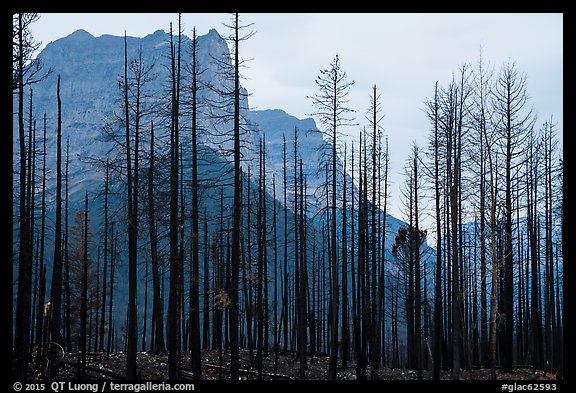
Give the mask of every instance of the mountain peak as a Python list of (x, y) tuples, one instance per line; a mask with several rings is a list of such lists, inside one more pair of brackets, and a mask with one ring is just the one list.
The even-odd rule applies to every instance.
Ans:
[(94, 38), (94, 36), (85, 30), (83, 29), (78, 29), (66, 37), (69, 38), (73, 38), (77, 40), (81, 40), (90, 39)]
[(213, 36), (215, 38), (222, 38), (221, 36), (215, 28), (211, 28), (208, 33), (208, 36)]

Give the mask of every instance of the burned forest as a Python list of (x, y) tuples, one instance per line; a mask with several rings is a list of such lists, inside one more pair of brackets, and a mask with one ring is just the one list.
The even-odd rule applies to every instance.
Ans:
[(405, 152), (396, 145), (403, 132), (390, 124), (396, 114), (388, 104), (389, 86), (380, 75), (354, 74), (345, 50), (324, 59), (321, 68), (309, 65), (314, 77), (297, 82), (306, 86), (298, 100), (306, 105), (309, 117), (302, 120), (279, 109), (253, 109), (245, 75), (259, 59), (250, 42), (267, 30), (243, 15), (222, 16), (223, 25), (203, 35), (176, 14), (169, 26), (143, 37), (104, 35), (98, 38), (81, 29), (40, 49), (33, 30), (44, 15), (13, 13), (12, 296), (11, 357), (13, 380), (123, 380), (127, 381), (274, 380), (563, 380), (564, 356), (564, 199), (562, 126), (551, 112), (536, 113), (531, 92), (532, 79), (514, 59), (495, 64), (481, 51), (424, 83), (426, 95), (420, 97), (419, 116), (426, 126)]

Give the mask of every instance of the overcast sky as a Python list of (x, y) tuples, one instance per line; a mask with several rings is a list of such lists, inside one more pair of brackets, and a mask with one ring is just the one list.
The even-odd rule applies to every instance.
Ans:
[[(424, 147), (429, 124), (423, 111), (425, 98), (432, 96), (435, 82), (446, 86), (463, 62), (477, 63), (481, 46), (484, 59), (498, 71), (503, 62), (512, 60), (527, 77), (527, 88), (534, 110), (538, 116), (537, 128), (552, 115), (558, 127), (561, 144), (563, 125), (563, 15), (559, 13), (477, 14), (404, 14), (400, 13), (350, 14), (240, 14), (243, 23), (252, 23), (256, 34), (241, 46), (241, 57), (252, 60), (243, 72), (248, 79), (241, 83), (251, 92), (250, 105), (256, 109), (281, 109), (299, 118), (307, 117), (314, 110), (308, 97), (316, 92), (315, 80), (321, 69), (327, 68), (337, 52), (349, 79), (356, 81), (350, 91), (350, 106), (357, 111), (357, 123), (366, 125), (365, 115), (372, 86), (376, 84), (382, 95), (381, 104), (385, 117), (381, 123), (389, 136), (393, 205), (391, 213), (400, 218), (399, 188), (403, 182), (402, 169), (413, 141)], [(36, 40), (46, 44), (81, 28), (96, 36), (104, 34), (123, 35), (125, 29), (129, 36), (142, 37), (159, 29), (168, 30), (170, 21), (177, 23), (177, 14), (47, 14), (34, 24), (32, 30)], [(201, 36), (214, 27), (224, 36), (229, 33), (222, 23), (230, 23), (230, 14), (183, 14), (184, 33), (190, 37), (193, 26)], [(351, 134), (358, 134), (357, 127), (346, 131)]]

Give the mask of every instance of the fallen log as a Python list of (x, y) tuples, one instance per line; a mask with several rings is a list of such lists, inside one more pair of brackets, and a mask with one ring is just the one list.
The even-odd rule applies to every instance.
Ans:
[(121, 375), (105, 369), (101, 369), (94, 367), (88, 366), (84, 366), (75, 362), (66, 361), (61, 359), (60, 363), (71, 366), (76, 368), (80, 367), (87, 371), (95, 372), (109, 377), (120, 380), (124, 380), (126, 379), (124, 375)]
[[(295, 378), (288, 375), (270, 373), (266, 372), (262, 372), (262, 375), (268, 377), (284, 379), (291, 380), (295, 380)], [(202, 366), (223, 371), (229, 373), (229, 368), (219, 366), (219, 365), (202, 362)], [(258, 371), (249, 370), (245, 369), (239, 369), (239, 372), (242, 373), (254, 375), (258, 375)], [(193, 370), (186, 369), (182, 369), (182, 371), (190, 372)]]

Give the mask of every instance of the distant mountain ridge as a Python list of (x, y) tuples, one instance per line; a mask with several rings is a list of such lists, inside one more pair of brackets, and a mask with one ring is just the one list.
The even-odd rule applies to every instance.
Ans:
[[(111, 145), (103, 140), (102, 130), (105, 120), (113, 117), (119, 101), (118, 77), (123, 74), (124, 37), (105, 35), (95, 37), (82, 28), (68, 35), (48, 44), (39, 56), (46, 67), (52, 67), (54, 71), (47, 79), (33, 86), (33, 112), (39, 126), (43, 112), (47, 114), (47, 132), (48, 168), (55, 168), (55, 152), (56, 104), (56, 76), (61, 75), (61, 87), (63, 143), (70, 137), (70, 179), (75, 179), (70, 188), (71, 200), (77, 200), (86, 182), (100, 183), (104, 174), (76, 157), (104, 157)], [(268, 171), (276, 175), (277, 197), (282, 194), (282, 137), (286, 136), (288, 163), (292, 166), (294, 128), (299, 130), (299, 153), (304, 159), (304, 171), (307, 177), (308, 187), (307, 194), (312, 195), (323, 182), (323, 172), (319, 171), (327, 146), (313, 119), (299, 119), (279, 109), (273, 110), (245, 111), (244, 116), (250, 122), (249, 131), (244, 137), (246, 144), (243, 154), (248, 160), (257, 154), (259, 138), (266, 138)], [(161, 95), (166, 89), (169, 34), (162, 30), (158, 30), (142, 38), (126, 37), (129, 59), (133, 58), (141, 47), (145, 64), (155, 64), (154, 70), (159, 76), (149, 85), (149, 91)], [(218, 87), (230, 82), (220, 76), (212, 58), (219, 58), (229, 62), (230, 53), (226, 42), (214, 28), (206, 34), (198, 37), (198, 60), (202, 74), (202, 80)], [(222, 148), (222, 142), (200, 132), (198, 141), (217, 150)], [(216, 126), (202, 110), (199, 116), (200, 130)], [(188, 60), (191, 40), (185, 34), (182, 39), (183, 51), (183, 64)], [(214, 99), (214, 92), (210, 89), (200, 89), (199, 100)], [(15, 127), (13, 133), (14, 151), (17, 155), (17, 131)], [(48, 189), (53, 189), (54, 175), (48, 181)], [(255, 177), (257, 160), (253, 160), (253, 168), (252, 173)], [(268, 176), (270, 181), (267, 186), (270, 193), (272, 176)], [(342, 166), (338, 159), (338, 170), (342, 173)], [(248, 103), (244, 101), (243, 106), (248, 108)], [(41, 136), (41, 127), (36, 132)], [(14, 164), (19, 159), (15, 155)]]
[[(104, 171), (87, 161), (106, 158), (113, 144), (104, 137), (103, 126), (113, 122), (115, 116), (122, 116), (120, 91), (118, 81), (124, 70), (124, 37), (105, 35), (96, 38), (84, 30), (78, 30), (71, 34), (48, 44), (39, 56), (46, 67), (52, 67), (54, 71), (47, 79), (33, 86), (33, 114), (36, 121), (38, 146), (42, 146), (43, 113), (47, 115), (47, 168), (50, 172), (47, 179), (47, 204), (48, 232), (46, 241), (47, 277), (51, 276), (53, 255), (52, 222), (54, 215), (55, 190), (57, 105), (56, 100), (56, 85), (59, 74), (61, 78), (63, 172), (68, 138), (70, 145), (69, 192), (69, 221), (71, 226), (75, 212), (83, 209), (84, 193), (88, 191), (90, 202), (90, 234), (101, 236), (103, 229), (103, 197)], [(250, 187), (253, 202), (258, 184), (258, 150), (260, 140), (265, 138), (267, 154), (266, 203), (270, 212), (268, 218), (271, 226), (272, 205), (277, 212), (277, 237), (282, 240), (286, 234), (289, 255), (293, 254), (293, 206), (294, 152), (293, 137), (296, 128), (298, 135), (298, 153), (303, 162), (303, 170), (307, 184), (307, 221), (310, 228), (307, 247), (312, 248), (322, 244), (322, 224), (315, 216), (323, 206), (325, 198), (320, 198), (325, 176), (324, 161), (332, 152), (312, 118), (299, 119), (280, 109), (251, 111), (246, 109), (241, 111), (244, 121), (242, 170), (246, 174), (250, 166), (251, 178), (243, 177), (243, 199)], [(207, 108), (200, 105), (198, 128), (201, 232), (208, 221), (208, 232), (219, 231), (221, 208), (229, 215), (232, 208), (232, 165), (230, 156), (224, 153), (231, 148), (231, 126), (213, 121)], [(199, 102), (217, 101), (216, 90), (230, 88), (231, 81), (221, 76), (213, 59), (230, 62), (230, 53), (226, 42), (214, 28), (208, 34), (198, 37), (198, 59), (203, 83), (209, 83), (212, 87), (200, 89)], [(127, 37), (128, 59), (133, 58), (141, 47), (144, 63), (154, 64), (153, 71), (159, 75), (150, 83), (148, 92), (159, 99), (167, 94), (169, 34), (160, 30), (141, 38)], [(125, 226), (126, 204), (123, 181), (112, 186), (110, 201), (110, 216)], [(388, 214), (385, 245), (387, 259), (392, 260), (392, 246), (399, 228), (408, 224)], [(159, 204), (160, 260), (167, 261), (166, 210)], [(157, 144), (167, 151), (169, 128), (167, 120), (160, 118), (154, 124)], [(183, 115), (181, 137), (185, 160), (189, 160), (190, 126), (188, 117)], [(284, 136), (286, 140), (287, 164), (287, 206), (283, 206), (283, 166)], [(13, 132), (13, 169), (18, 172), (19, 157), (17, 120)], [(183, 36), (183, 64), (189, 60), (191, 40)], [(116, 269), (119, 277), (125, 277), (127, 268), (123, 251)], [(124, 279), (114, 290), (120, 299), (127, 298), (127, 284)], [(146, 217), (142, 217), (139, 242), (146, 242), (148, 233)], [(167, 185), (157, 179), (156, 190), (160, 198), (167, 193)], [(147, 159), (141, 159), (141, 186), (145, 185)], [(357, 201), (358, 194), (348, 174), (348, 202), (353, 191)], [(190, 167), (187, 163), (184, 167), (184, 184), (189, 188)], [(121, 302), (115, 318), (121, 325), (125, 305)], [(90, 246), (90, 258), (96, 258), (98, 242), (94, 240)], [(337, 188), (339, 226), (342, 212), (340, 203), (342, 188)], [(167, 159), (157, 152), (158, 166), (168, 165)], [(25, 92), (25, 119), (28, 119), (29, 91)], [(119, 232), (120, 249), (124, 250), (125, 232)], [(189, 220), (184, 221), (185, 242), (189, 235)], [(423, 244), (423, 251), (428, 250), (427, 257), (431, 258), (434, 250)], [(337, 172), (343, 174), (342, 162), (337, 159)], [(252, 223), (256, 220), (256, 208), (251, 206)], [(284, 235), (284, 212), (288, 213), (286, 223), (288, 231)], [(189, 80), (183, 78), (183, 89), (189, 89)], [(141, 150), (148, 151), (145, 138), (141, 142)], [(220, 108), (221, 113), (231, 113), (232, 108)], [(147, 124), (142, 124), (143, 134), (149, 132)], [(248, 100), (244, 98), (241, 106), (248, 109)], [(14, 221), (13, 230), (15, 235), (19, 224)], [(138, 258), (143, 263), (146, 256), (142, 252)], [(139, 296), (143, 296), (144, 286), (138, 288)], [(140, 209), (147, 203), (142, 195)], [(221, 184), (213, 183), (211, 179), (218, 179)], [(388, 262), (387, 269), (395, 269)], [(226, 232), (227, 221), (222, 224)], [(37, 182), (38, 200), (40, 190)], [(276, 189), (272, 187), (274, 177)]]
[[(96, 38), (84, 30), (78, 30), (71, 34), (48, 44), (39, 56), (47, 67), (52, 67), (54, 71), (49, 78), (33, 86), (33, 112), (37, 122), (37, 139), (42, 137), (42, 114), (47, 114), (47, 167), (51, 172), (47, 181), (47, 199), (48, 217), (54, 216), (56, 153), (56, 122), (57, 118), (56, 83), (59, 74), (61, 79), (63, 163), (65, 159), (67, 137), (70, 143), (69, 194), (69, 216), (71, 220), (76, 211), (83, 208), (84, 191), (89, 191), (94, 231), (101, 231), (103, 201), (102, 195), (104, 171), (87, 162), (86, 157), (97, 159), (106, 157), (113, 144), (103, 137), (103, 125), (121, 114), (118, 80), (124, 69), (124, 37), (105, 35)], [(271, 179), (275, 178), (277, 204), (283, 205), (283, 138), (286, 138), (288, 189), (288, 205), (282, 208), (290, 210), (293, 205), (293, 130), (298, 129), (298, 152), (303, 161), (303, 170), (307, 180), (308, 217), (311, 221), (325, 203), (325, 198), (320, 198), (325, 176), (324, 161), (332, 152), (312, 118), (299, 119), (280, 109), (272, 110), (242, 111), (246, 124), (242, 152), (244, 173), (251, 166), (252, 190), (256, 189), (258, 174), (258, 146), (261, 138), (265, 138), (267, 153), (267, 199), (274, 195)], [(208, 110), (201, 106), (199, 117), (199, 137), (200, 159), (205, 161), (199, 168), (200, 181), (217, 175), (223, 181), (232, 170), (230, 156), (222, 153), (231, 147), (229, 126), (215, 123), (208, 114)], [(203, 82), (212, 85), (212, 89), (204, 88), (199, 91), (199, 101), (216, 100), (215, 90), (229, 88), (231, 81), (221, 76), (213, 59), (230, 62), (230, 54), (226, 41), (213, 28), (208, 34), (198, 37), (198, 58)], [(159, 76), (149, 84), (149, 94), (159, 98), (167, 91), (169, 34), (161, 30), (157, 31), (142, 38), (126, 37), (129, 59), (133, 58), (141, 47), (145, 64), (155, 64), (153, 70)], [(204, 183), (201, 211), (207, 210), (213, 216), (220, 208), (217, 202), (219, 190)], [(408, 224), (387, 214), (386, 247), (390, 259), (392, 246), (399, 227)], [(183, 116), (181, 136), (184, 148), (189, 150), (189, 119)], [(165, 137), (164, 148), (168, 142), (168, 123), (155, 123), (156, 139)], [(15, 171), (18, 164), (18, 133), (15, 122), (13, 133)], [(182, 37), (184, 65), (189, 57), (190, 39)], [(126, 202), (119, 193), (111, 202), (115, 209), (121, 209)], [(359, 195), (347, 174), (348, 181), (348, 202), (352, 193)], [(342, 162), (337, 159), (337, 171), (343, 173)], [(340, 203), (342, 190), (339, 186), (337, 197)], [(227, 190), (226, 206), (232, 202)], [(183, 88), (188, 90), (187, 79), (183, 79)], [(141, 163), (143, 171), (148, 164), (144, 159)], [(149, 149), (142, 140), (142, 150)], [(248, 108), (247, 97), (242, 106)], [(217, 133), (208, 131), (219, 129)]]

